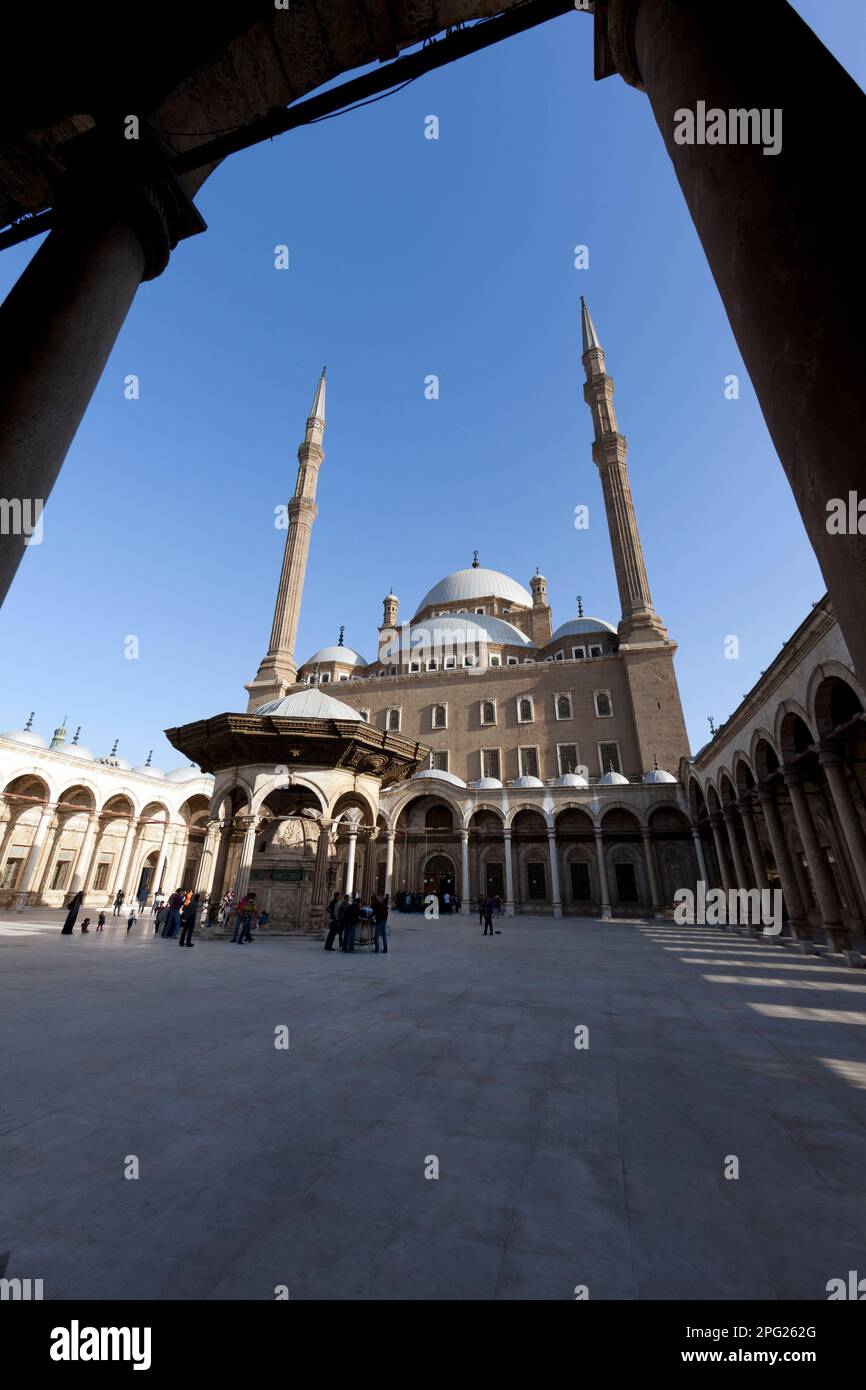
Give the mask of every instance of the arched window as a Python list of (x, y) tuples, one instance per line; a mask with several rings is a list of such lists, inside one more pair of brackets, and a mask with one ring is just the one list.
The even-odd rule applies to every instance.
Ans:
[(597, 717), (605, 718), (613, 716), (613, 712), (612, 703), (609, 692), (603, 691), (595, 692), (595, 709)]
[(387, 731), (399, 732), (401, 722), (399, 709), (393, 708), (388, 711), (387, 716), (386, 727)]
[(534, 718), (532, 701), (531, 698), (525, 697), (518, 700), (517, 712), (518, 716), (518, 722), (522, 723), (533, 722)]
[(447, 727), (447, 708), (444, 704), (433, 705), (432, 714), (432, 725), (433, 729), (443, 729)]
[(495, 701), (488, 700), (481, 703), (481, 721), (482, 725), (496, 725), (496, 706)]
[(556, 718), (559, 720), (572, 719), (572, 706), (570, 696), (563, 694), (555, 696)]

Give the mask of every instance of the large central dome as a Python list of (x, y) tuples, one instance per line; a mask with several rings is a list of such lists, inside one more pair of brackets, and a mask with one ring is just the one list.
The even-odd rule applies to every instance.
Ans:
[(523, 607), (532, 607), (532, 596), (521, 584), (501, 572), (481, 567), (471, 567), (451, 574), (439, 581), (423, 598), (416, 609), (417, 614), (430, 605), (450, 603), (460, 601), (472, 602), (491, 596), (500, 598)]

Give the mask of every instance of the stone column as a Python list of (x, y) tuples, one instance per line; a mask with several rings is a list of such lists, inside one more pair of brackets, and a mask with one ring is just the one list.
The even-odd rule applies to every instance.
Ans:
[(235, 906), (248, 891), (255, 844), (256, 829), (258, 817), (254, 815), (250, 815), (242, 819), (244, 832), (234, 897)]
[(344, 892), (352, 896), (354, 889), (356, 846), (358, 830), (357, 826), (350, 825), (348, 828), (348, 837), (349, 839), (347, 861), (346, 878)]
[(555, 918), (562, 918), (562, 907), (559, 869), (557, 857), (556, 832), (555, 827), (548, 827), (547, 832), (551, 879), (551, 891), (553, 914)]
[(602, 920), (611, 920), (612, 916), (606, 865), (604, 853), (603, 832), (601, 826), (595, 826), (594, 833), (596, 848), (602, 911)]
[[(785, 0), (731, 0), (723, 5), (694, 0), (596, 0), (596, 70), (601, 76), (615, 68), (628, 82), (646, 92), (775, 447), (787, 475), (861, 683), (866, 679), (866, 537), (854, 527), (835, 535), (827, 531), (827, 503), (862, 491), (862, 461), (852, 441), (866, 437), (864, 334), (859, 295), (850, 293), (862, 260), (862, 232), (856, 218), (826, 216), (851, 178), (847, 142), (835, 138), (814, 112), (832, 112), (834, 131), (857, 130), (864, 125), (864, 97), (860, 88)], [(697, 137), (701, 111), (746, 111), (765, 107), (782, 139), (769, 155), (746, 134), (721, 146), (698, 139), (677, 143), (686, 131), (678, 112), (694, 112)]]
[(645, 857), (649, 880), (652, 903), (653, 914), (656, 920), (664, 920), (663, 904), (658, 883), (651, 832), (648, 828), (642, 828), (641, 832)]
[(331, 822), (323, 817), (319, 824), (319, 835), (316, 851), (310, 897), (310, 930), (319, 930), (323, 928), (326, 908), (327, 880), (327, 871), (329, 854)]
[(69, 886), (67, 891), (73, 894), (84, 889), (89, 879), (95, 837), (99, 826), (99, 814), (93, 811), (88, 817), (88, 823), (76, 859)]
[(392, 893), (392, 886), (394, 863), (395, 838), (396, 832), (392, 829), (386, 830), (386, 864), (385, 887), (385, 895), (390, 897)]
[(736, 832), (736, 814), (730, 806), (725, 806), (722, 811), (722, 815), (727, 832), (738, 887), (747, 889), (756, 886), (751, 882)]
[(838, 951), (846, 949), (849, 943), (849, 931), (842, 923), (842, 907), (830, 868), (818, 839), (807, 800), (799, 774), (791, 770), (785, 770), (783, 775), (791, 800), (792, 807), (815, 889), (823, 927), (834, 949)]
[(780, 815), (772, 787), (760, 782), (756, 792), (763, 811), (765, 824), (779, 875), (783, 900), (788, 912), (788, 925), (795, 940), (809, 939), (809, 926), (797, 879), (790, 856)]
[(156, 867), (153, 878), (154, 892), (160, 891), (162, 878), (168, 851), (170, 830), (170, 821), (166, 819)]
[(213, 875), (210, 888), (210, 914), (213, 918), (220, 907), (225, 890), (225, 877), (230, 852), (233, 829), (233, 823), (231, 815), (222, 824), (219, 831), (219, 842), (217, 850)]
[(854, 802), (845, 771), (842, 754), (834, 745), (823, 743), (819, 745), (819, 762), (824, 771), (837, 815), (847, 846), (859, 889), (862, 903), (861, 916), (866, 917), (866, 836)]
[(42, 809), (31, 846), (27, 857), (21, 881), (17, 890), (18, 899), (17, 906), (17, 912), (23, 912), (28, 896), (29, 888), (34, 876), (49, 827), (54, 815), (54, 808), (46, 804)]
[(365, 832), (365, 854), (361, 894), (363, 902), (369, 904), (375, 889), (377, 866), (375, 843), (378, 838), (378, 828), (375, 827)]
[(129, 863), (137, 828), (136, 820), (132, 817), (129, 822), (118, 863), (118, 868), (115, 877), (115, 897), (118, 890), (122, 890), (125, 902), (129, 896), (126, 886), (126, 880)]
[(707, 888), (711, 887), (700, 833), (697, 828), (692, 827), (691, 832), (701, 880), (702, 880)]
[(171, 893), (178, 887), (180, 880), (180, 870), (177, 863), (182, 859), (186, 838), (185, 827), (176, 827), (172, 839), (168, 856), (166, 878), (167, 876), (167, 893)]
[(755, 824), (753, 808), (748, 800), (740, 799), (739, 807), (754, 874), (753, 885), (759, 889), (764, 890), (769, 888), (769, 881), (767, 876), (765, 859)]
[(722, 815), (718, 812), (712, 812), (709, 818), (716, 851), (716, 855), (722, 880), (722, 885), (726, 893), (730, 892), (733, 887), (724, 846), (724, 841), (722, 833)]
[(214, 821), (209, 821), (200, 859), (195, 889), (204, 898), (209, 897), (213, 880), (219, 823)]
[(514, 881), (512, 851), (512, 829), (506, 826), (503, 831), (506, 884), (506, 893), (505, 914), (511, 916), (515, 914), (514, 887)]
[(471, 909), (470, 896), (471, 898), (470, 881), (469, 848), (469, 831), (464, 829), (460, 831), (461, 847), (461, 913), (468, 913)]
[[(0, 352), (8, 362), (0, 388), (0, 472), (4, 497), (39, 507), (46, 501), (141, 281), (160, 275), (177, 240), (205, 226), (172, 174), (160, 145), (142, 128), (140, 140), (124, 140), (120, 119), (108, 138), (99, 130), (67, 144), (77, 168), (55, 192), (57, 223), (0, 308)], [(22, 533), (5, 537), (0, 558), (0, 598), (2, 602), (22, 555), (27, 537)]]

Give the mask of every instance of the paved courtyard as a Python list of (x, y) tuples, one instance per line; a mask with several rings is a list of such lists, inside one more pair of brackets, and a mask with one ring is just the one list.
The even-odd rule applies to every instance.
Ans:
[[(8, 1276), (43, 1278), (46, 1298), (272, 1299), (282, 1285), (292, 1299), (572, 1299), (581, 1284), (593, 1299), (824, 1299), (828, 1279), (866, 1270), (866, 973), (709, 928), (505, 918), (500, 935), (484, 939), (472, 919), (434, 923), (395, 914), (390, 954), (327, 954), (312, 940), (257, 940), (250, 946), (200, 941), (192, 953), (151, 935), (147, 919), (127, 937), (124, 923), (88, 936), (59, 937), (59, 918), (0, 916), (0, 1254), (10, 1251)], [(589, 1046), (575, 1048), (575, 1029), (586, 1027)], [(288, 1028), (288, 1049), (274, 1047), (281, 1026)]]

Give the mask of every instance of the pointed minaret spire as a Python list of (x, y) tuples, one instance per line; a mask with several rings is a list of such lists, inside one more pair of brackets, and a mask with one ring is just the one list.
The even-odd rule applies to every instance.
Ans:
[(81, 731), (81, 726), (78, 726), (73, 737), (71, 746), (77, 746), (79, 739)]
[(31, 731), (33, 722), (35, 715), (35, 711), (31, 711), (28, 719), (25, 725), (25, 731)]
[(66, 721), (67, 716), (65, 714), (60, 726), (55, 729), (49, 748), (53, 750), (63, 747), (65, 744), (67, 736)]
[(581, 296), (582, 346), (582, 353), (586, 353), (591, 348), (601, 348), (595, 326), (583, 296)]
[(317, 514), (316, 495), (319, 470), (324, 459), (323, 438), (325, 427), (326, 369), (323, 367), (306, 424), (304, 439), (298, 450), (298, 469), (294, 494), (288, 504), (288, 529), (269, 647), (255, 678), (246, 688), (249, 692), (248, 713), (269, 700), (281, 698), (296, 681), (295, 645), (308, 558), (312, 525)]
[(601, 480), (622, 614), (618, 629), (621, 645), (656, 644), (667, 641), (666, 629), (653, 607), (631, 491), (627, 463), (627, 441), (619, 431), (613, 402), (614, 381), (606, 372), (605, 357), (587, 306), (582, 298), (583, 352), (582, 359), (585, 372), (584, 398), (591, 410), (594, 429), (592, 455)]
[(150, 768), (153, 751), (152, 748), (148, 754), (146, 759), (145, 766)]

